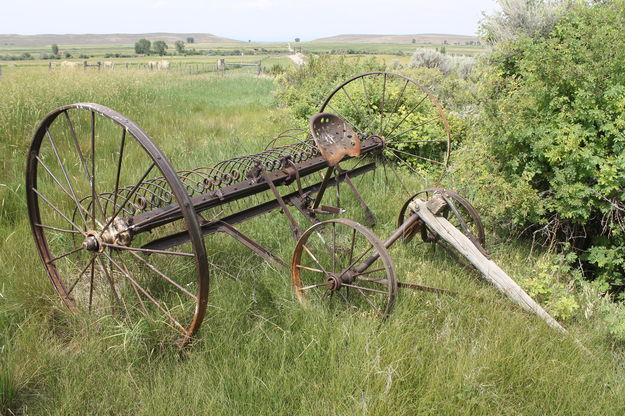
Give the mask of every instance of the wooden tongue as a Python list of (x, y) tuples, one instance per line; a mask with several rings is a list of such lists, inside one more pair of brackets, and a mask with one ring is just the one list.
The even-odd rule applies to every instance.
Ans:
[(319, 113), (310, 118), (310, 126), (315, 143), (329, 166), (333, 166), (340, 162), (346, 155), (354, 157), (360, 155), (360, 140), (349, 124), (336, 115), (329, 113)]

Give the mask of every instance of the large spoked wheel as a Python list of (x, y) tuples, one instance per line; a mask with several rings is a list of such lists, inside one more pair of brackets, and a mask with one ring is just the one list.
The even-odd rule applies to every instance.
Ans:
[[(408, 218), (411, 214), (409, 206), (412, 201), (418, 198), (427, 201), (435, 194), (441, 194), (447, 203), (447, 205), (440, 214), (472, 241), (483, 254), (487, 255), (485, 234), (483, 225), (477, 211), (466, 199), (456, 192), (452, 190), (441, 188), (430, 188), (419, 191), (409, 198), (404, 204), (400, 210), (397, 221), (397, 227), (401, 226)], [(412, 227), (408, 228), (402, 237), (404, 242), (408, 242), (419, 232), (424, 242), (437, 243), (448, 249), (446, 242), (441, 239), (424, 224), (420, 221), (415, 223)]]
[[(189, 197), (177, 175), (165, 156), (146, 133), (133, 122), (107, 107), (90, 103), (79, 103), (58, 108), (46, 116), (35, 133), (28, 156), (26, 187), (29, 217), (37, 249), (54, 287), (68, 307), (109, 314), (127, 320), (136, 321), (147, 316), (152, 321), (161, 322), (177, 330), (180, 345), (185, 345), (200, 326), (206, 311), (209, 281), (207, 257), (195, 212)], [(153, 217), (177, 211), (181, 219), (139, 235), (134, 232), (133, 216), (158, 208)], [(190, 241), (174, 249), (152, 250), (143, 247), (151, 241), (180, 230), (187, 230)]]
[(397, 292), (397, 284), (393, 262), (383, 244), (370, 230), (358, 223), (347, 219), (332, 219), (312, 225), (300, 238), (294, 251), (291, 267), (292, 281), (296, 297), (303, 302), (308, 300), (323, 302), (328, 304), (345, 306), (385, 318), (393, 309)]
[[(318, 111), (333, 113), (348, 122), (361, 139), (374, 136), (381, 138), (385, 142), (382, 154), (392, 169), (398, 164), (414, 174), (426, 183), (438, 183), (444, 174), (450, 152), (450, 128), (443, 109), (431, 93), (413, 80), (400, 74), (385, 72), (370, 72), (353, 77), (337, 87), (325, 100)], [(405, 190), (406, 187), (397, 175)]]

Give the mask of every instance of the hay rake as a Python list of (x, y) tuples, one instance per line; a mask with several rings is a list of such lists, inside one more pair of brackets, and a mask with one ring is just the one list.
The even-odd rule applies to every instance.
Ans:
[[(269, 262), (282, 266), (285, 262), (235, 227), (239, 224), (275, 210), (283, 212), (297, 241), (291, 263), (291, 276), (297, 298), (342, 304), (386, 317), (392, 310), (399, 287), (445, 292), (438, 289), (398, 281), (387, 249), (398, 240), (408, 241), (418, 234), (424, 241), (446, 243), (418, 213), (417, 201), (438, 201), (437, 215), (450, 220), (482, 255), (486, 255), (484, 231), (474, 207), (457, 193), (439, 188), (426, 189), (407, 199), (399, 215), (397, 230), (382, 242), (364, 225), (338, 216), (343, 213), (338, 192), (332, 204), (327, 189), (345, 184), (364, 211), (367, 225), (372, 227), (376, 218), (352, 180), (382, 165), (400, 179), (397, 168), (419, 176), (442, 177), (450, 151), (450, 131), (444, 112), (431, 93), (406, 76), (384, 72), (373, 72), (355, 76), (335, 88), (310, 120), (310, 131), (292, 129), (277, 136), (259, 153), (228, 159), (214, 165), (176, 171), (148, 134), (134, 122), (107, 107), (87, 102), (59, 107), (46, 116), (35, 133), (28, 156), (26, 186), (29, 217), (40, 257), (56, 291), (68, 307), (106, 312), (122, 310), (126, 317), (157, 316), (181, 334), (179, 345), (186, 345), (199, 328), (207, 310), (209, 287), (209, 261), (203, 238), (214, 233), (226, 233)], [(304, 231), (295, 217), (294, 211), (314, 225)]]

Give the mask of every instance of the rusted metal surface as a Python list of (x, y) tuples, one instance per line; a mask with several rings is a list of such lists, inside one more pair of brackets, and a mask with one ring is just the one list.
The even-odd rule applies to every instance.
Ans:
[[(180, 333), (179, 345), (187, 344), (200, 326), (207, 310), (209, 282), (208, 259), (203, 238), (216, 232), (233, 238), (262, 258), (282, 268), (284, 262), (235, 226), (278, 209), (283, 213), (297, 241), (291, 263), (291, 274), (296, 296), (301, 300), (312, 298), (366, 310), (386, 317), (394, 307), (398, 286), (440, 293), (450, 292), (409, 282), (398, 282), (388, 249), (399, 239), (407, 240), (419, 232), (427, 241), (438, 241), (410, 210), (413, 198), (440, 194), (446, 207), (443, 215), (458, 219), (458, 226), (481, 250), (484, 245), (484, 230), (472, 205), (453, 191), (430, 188), (413, 195), (401, 208), (397, 230), (382, 242), (365, 226), (349, 219), (333, 218), (322, 222), (321, 216), (341, 216), (340, 186), (345, 182), (364, 212), (367, 226), (375, 225), (375, 215), (352, 180), (380, 166), (393, 171), (404, 190), (406, 186), (395, 169), (399, 164), (405, 172), (422, 176), (430, 165), (439, 170), (446, 166), (450, 147), (449, 126), (440, 106), (427, 90), (403, 75), (375, 71), (351, 78), (334, 89), (321, 106), (320, 113), (310, 117), (310, 132), (295, 128), (279, 134), (259, 153), (231, 158), (215, 164), (177, 171), (145, 132), (129, 119), (101, 105), (84, 103), (61, 107), (46, 116), (36, 132), (28, 156), (26, 187), (29, 216), (38, 251), (54, 287), (68, 306), (75, 309), (81, 303), (91, 311), (110, 298), (129, 315), (162, 315), (165, 322)], [(327, 203), (329, 188), (336, 190), (336, 204)], [(300, 224), (301, 217), (314, 225), (305, 231)], [(100, 153), (117, 149), (108, 160)], [(354, 158), (358, 161), (345, 168), (346, 161)], [(103, 167), (97, 161), (112, 160)]]
[(310, 127), (317, 147), (329, 166), (335, 166), (346, 156), (356, 157), (360, 155), (360, 141), (357, 135), (346, 121), (331, 113), (319, 113), (310, 118)]

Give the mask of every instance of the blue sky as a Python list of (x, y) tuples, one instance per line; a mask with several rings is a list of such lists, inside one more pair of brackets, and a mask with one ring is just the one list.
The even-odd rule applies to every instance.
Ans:
[(182, 32), (208, 33), (241, 40), (264, 41), (284, 41), (299, 37), (304, 41), (326, 36), (351, 33), (368, 34), (395, 34), (440, 33), (471, 35), (475, 34), (482, 11), (491, 12), (497, 8), (495, 0), (464, 1), (460, 0), (328, 0), (302, 1), (276, 0), (107, 0), (103, 1), (83, 0), (3, 0), (0, 9), (0, 33), (31, 34), (102, 33)]

